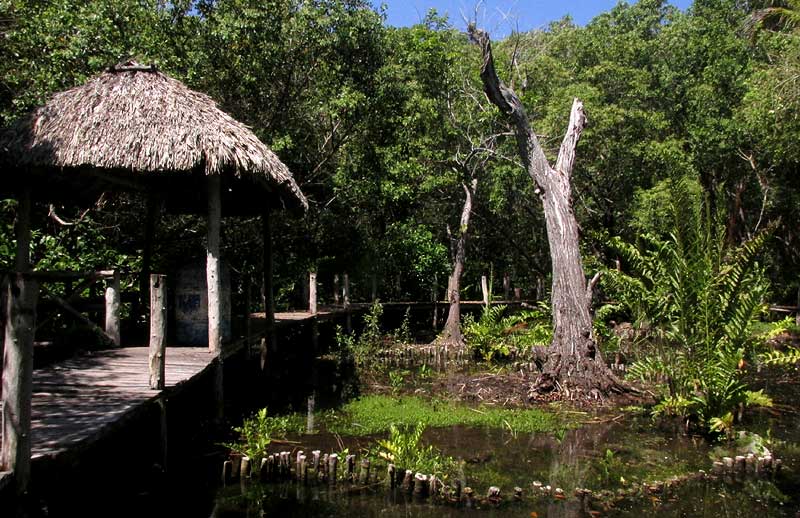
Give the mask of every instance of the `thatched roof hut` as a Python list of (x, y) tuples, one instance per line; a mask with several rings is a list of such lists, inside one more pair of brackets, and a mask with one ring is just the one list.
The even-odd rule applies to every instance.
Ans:
[[(192, 90), (150, 66), (128, 62), (112, 67), (82, 85), (54, 95), (47, 103), (19, 121), (0, 136), (0, 156), (5, 153), (2, 183), (6, 189), (39, 178), (33, 185), (33, 196), (43, 189), (68, 195), (108, 189), (110, 184), (134, 189), (167, 191), (167, 206), (180, 211), (193, 211), (204, 207), (204, 189), (192, 187), (191, 179), (200, 180), (207, 175), (221, 175), (223, 180), (223, 210), (227, 213), (255, 212), (269, 202), (264, 193), (270, 193), (290, 208), (305, 210), (307, 202), (288, 169), (249, 129), (221, 110), (209, 96)], [(263, 188), (253, 190), (252, 183)]]

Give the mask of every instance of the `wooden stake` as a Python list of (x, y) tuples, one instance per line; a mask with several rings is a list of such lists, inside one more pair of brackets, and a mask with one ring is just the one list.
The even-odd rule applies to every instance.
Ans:
[(334, 453), (329, 456), (328, 461), (328, 481), (332, 484), (336, 484), (338, 473), (337, 474), (338, 464), (338, 455)]
[(15, 268), (17, 272), (31, 272), (30, 252), (31, 232), (30, 223), (32, 202), (31, 204), (31, 186), (25, 186), (18, 195), (18, 204), (15, 225), (15, 230), (17, 245), (15, 263)]
[(317, 314), (317, 283), (316, 279), (317, 275), (316, 272), (311, 271), (309, 274), (309, 313), (313, 314)]
[(207, 263), (208, 339), (209, 352), (217, 356), (222, 352), (221, 333), (221, 294), (220, 245), (221, 207), (220, 191), (221, 187), (221, 178), (219, 174), (212, 174), (207, 176), (208, 205), (207, 234)]
[(406, 470), (404, 476), (403, 480), (402, 485), (403, 490), (410, 494), (413, 491), (414, 485), (414, 474), (412, 470)]
[(340, 290), (339, 275), (334, 273), (333, 284), (334, 304), (338, 306), (340, 303)]
[(361, 465), (360, 469), (359, 482), (361, 485), (365, 485), (368, 483), (370, 470), (370, 460), (366, 458), (361, 460)]
[(800, 326), (800, 286), (798, 286), (797, 295), (797, 301), (795, 311), (795, 322), (797, 326)]
[(348, 333), (352, 333), (353, 329), (352, 322), (352, 315), (350, 309), (351, 303), (350, 296), (350, 292), (349, 275), (345, 272), (343, 275), (343, 300), (344, 308), (346, 312), (345, 319), (346, 320), (345, 327), (345, 331)]
[(521, 299), (521, 292), (522, 292), (521, 288), (514, 288), (514, 301), (520, 301)]
[(223, 462), (222, 477), (222, 482), (224, 486), (232, 480), (232, 474), (233, 464), (231, 460), (227, 460)]
[(108, 280), (105, 292), (105, 332), (111, 339), (115, 346), (121, 345), (120, 326), (120, 306), (121, 302), (120, 293), (120, 271), (114, 270), (112, 278)]
[(510, 276), (508, 272), (507, 271), (504, 275), (503, 280), (504, 300), (506, 301), (510, 300), (511, 285), (510, 284)]
[(490, 304), (490, 298), (487, 279), (487, 276), (483, 275), (481, 278), (481, 287), (484, 307), (488, 308)]
[(346, 476), (348, 481), (354, 481), (355, 473), (355, 466), (356, 456), (351, 454), (346, 456)]
[(262, 213), (263, 255), (263, 282), (265, 321), (265, 326), (266, 346), (262, 350), (261, 367), (263, 371), (267, 364), (267, 356), (270, 352), (277, 353), (277, 337), (275, 329), (275, 310), (273, 262), (272, 225), (271, 211), (267, 207)]
[(167, 402), (165, 397), (159, 397), (157, 403), (159, 408), (160, 428), (160, 448), (162, 469), (165, 474), (168, 470), (168, 455), (169, 451), (168, 446), (168, 425)]
[(268, 480), (270, 476), (270, 470), (271, 458), (272, 457), (268, 456), (261, 459), (261, 462), (259, 472), (259, 478), (262, 482)]
[(143, 312), (147, 301), (147, 296), (149, 284), (149, 277), (151, 270), (156, 227), (160, 208), (160, 202), (157, 197), (153, 192), (148, 192), (146, 200), (145, 232), (142, 256), (141, 270), (139, 274), (139, 287), (140, 289), (139, 300)]
[(162, 390), (165, 386), (165, 352), (167, 317), (166, 275), (151, 274), (150, 279), (150, 330), (149, 353), (149, 387), (154, 390)]
[(421, 473), (416, 473), (414, 477), (414, 487), (413, 491), (414, 497), (419, 498), (425, 498), (428, 494), (428, 480), (427, 476)]
[(250, 472), (251, 468), (250, 463), (250, 458), (247, 456), (243, 456), (241, 460), (241, 464), (240, 468), (241, 478), (250, 478)]
[(27, 492), (30, 476), (31, 444), (31, 409), (33, 362), (33, 348), (38, 290), (38, 283), (34, 280), (25, 278), (23, 274), (17, 273), (8, 276), (8, 281), (6, 287), (6, 318), (4, 338), (4, 351), (2, 377), (2, 424), (3, 432), (0, 453), (0, 469), (14, 472), (18, 495)]
[(253, 357), (253, 336), (250, 316), (252, 303), (252, 279), (248, 276), (244, 278), (245, 290), (245, 305), (244, 312), (245, 338), (246, 342), (245, 346), (248, 359)]

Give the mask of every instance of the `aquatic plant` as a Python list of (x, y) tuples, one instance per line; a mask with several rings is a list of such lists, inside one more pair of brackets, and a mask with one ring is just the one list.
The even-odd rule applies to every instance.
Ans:
[(399, 426), (411, 426), (421, 422), (430, 427), (447, 427), (457, 425), (504, 429), (512, 429), (517, 433), (550, 432), (562, 429), (568, 426), (567, 422), (556, 414), (537, 409), (507, 409), (492, 407), (481, 407), (475, 408), (449, 401), (429, 401), (413, 396), (407, 396), (400, 399), (382, 395), (371, 395), (349, 402), (338, 410), (325, 413), (321, 418), (329, 431), (346, 435), (369, 435), (388, 431), (392, 424)]
[(269, 416), (267, 408), (261, 408), (250, 417), (244, 419), (242, 425), (231, 429), (239, 436), (236, 441), (224, 443), (222, 444), (233, 452), (249, 457), (255, 466), (260, 465), (261, 459), (267, 455), (267, 448), (274, 438), (285, 438), (288, 433), (302, 431), (302, 424), (293, 416)]
[(399, 468), (436, 476), (443, 479), (449, 476), (453, 471), (457, 463), (453, 458), (444, 455), (432, 445), (422, 445), (422, 436), (426, 428), (425, 422), (418, 422), (413, 425), (401, 425), (391, 424), (389, 430), (389, 438), (377, 440), (373, 449), (374, 454)]

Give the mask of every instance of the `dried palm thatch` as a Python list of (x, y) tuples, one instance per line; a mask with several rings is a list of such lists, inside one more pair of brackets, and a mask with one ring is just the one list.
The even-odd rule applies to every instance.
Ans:
[(18, 167), (33, 169), (89, 168), (150, 177), (178, 172), (201, 171), (208, 175), (221, 174), (247, 177), (271, 191), (279, 192), (283, 200), (294, 207), (307, 209), (307, 202), (288, 169), (249, 129), (221, 110), (209, 96), (189, 89), (184, 84), (161, 73), (151, 66), (143, 66), (131, 61), (111, 68), (82, 85), (54, 95), (47, 103), (19, 121), (0, 137), (0, 150), (6, 151), (6, 160)]

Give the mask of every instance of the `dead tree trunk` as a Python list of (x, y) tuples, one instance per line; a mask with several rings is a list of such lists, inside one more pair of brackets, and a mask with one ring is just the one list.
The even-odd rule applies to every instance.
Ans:
[(447, 293), (449, 305), (448, 317), (440, 337), (440, 343), (446, 347), (463, 347), (465, 344), (460, 321), (460, 282), (463, 272), (466, 255), (466, 244), (468, 236), (469, 224), (472, 208), (473, 197), (476, 191), (478, 182), (477, 178), (473, 178), (469, 187), (464, 183), (465, 200), (461, 216), (459, 229), (455, 236), (447, 228), (451, 238), (451, 246), (453, 261), (453, 269), (448, 281), (448, 288)]
[(592, 319), (590, 311), (591, 294), (598, 275), (587, 286), (579, 248), (578, 226), (572, 209), (570, 180), (575, 158), (575, 150), (586, 121), (581, 100), (574, 99), (568, 128), (560, 149), (555, 167), (551, 167), (529, 121), (523, 105), (515, 93), (501, 82), (495, 70), (489, 34), (471, 24), (468, 31), (471, 39), (480, 46), (483, 58), (481, 76), (485, 92), (491, 102), (510, 118), (514, 126), (520, 156), (524, 166), (534, 182), (543, 205), (553, 271), (552, 292), (552, 303), (554, 334), (542, 372), (531, 388), (531, 396), (559, 389), (568, 397), (581, 394), (598, 396), (622, 390), (622, 385), (605, 364), (592, 334)]

